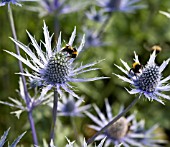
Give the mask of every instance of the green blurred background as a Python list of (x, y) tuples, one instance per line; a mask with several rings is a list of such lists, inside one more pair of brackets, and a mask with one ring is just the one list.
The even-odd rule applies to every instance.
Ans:
[[(117, 64), (121, 66), (120, 58), (129, 63), (130, 66), (133, 63), (134, 51), (137, 53), (142, 64), (146, 63), (150, 54), (150, 49), (154, 44), (162, 46), (162, 51), (156, 59), (158, 66), (165, 60), (170, 57), (170, 19), (159, 13), (159, 10), (167, 11), (170, 7), (170, 0), (150, 0), (141, 2), (147, 6), (147, 8), (135, 11), (134, 13), (129, 13), (117, 12), (113, 13), (105, 32), (101, 37), (103, 41), (110, 44), (106, 46), (96, 47), (89, 47), (88, 49), (81, 53), (77, 60), (77, 64), (81, 62), (86, 63), (101, 59), (106, 59), (99, 66), (101, 70), (90, 75), (107, 76), (111, 77), (110, 79), (97, 81), (96, 82), (80, 83), (76, 84), (77, 88), (76, 92), (80, 95), (85, 95), (85, 99), (86, 103), (96, 103), (105, 112), (104, 99), (108, 98), (115, 115), (121, 104), (127, 106), (136, 96), (128, 94), (124, 88), (129, 86), (128, 84), (124, 83), (111, 73), (123, 74), (113, 65)], [(15, 52), (15, 48), (13, 42), (8, 38), (12, 36), (7, 11), (7, 6), (0, 7), (0, 100), (7, 101), (8, 96), (12, 97), (19, 98), (15, 90), (18, 89), (18, 75), (13, 74), (19, 72), (18, 61), (13, 57), (2, 51), (5, 49)], [(25, 10), (26, 5), (22, 7), (12, 6), (18, 39), (22, 42), (28, 45), (30, 41), (26, 33), (27, 30), (36, 37), (37, 40), (44, 40), (42, 27), (43, 25), (43, 20), (45, 20), (51, 34), (55, 31), (54, 25), (56, 16), (50, 14), (40, 18), (37, 13)], [(167, 101), (165, 106), (155, 101), (150, 102), (143, 97), (132, 110), (131, 108), (131, 113), (137, 110), (137, 119), (145, 119), (147, 129), (155, 124), (159, 124), (165, 134), (168, 140), (170, 137), (170, 101)], [(15, 109), (0, 104), (0, 136), (8, 127), (12, 127), (9, 134), (9, 140), (10, 142), (20, 134), (26, 130), (28, 131), (21, 141), (24, 146), (30, 146), (32, 139), (27, 118), (27, 112), (23, 113), (19, 119), (9, 113)], [(84, 25), (90, 29), (99, 28), (100, 24), (87, 19), (84, 12), (88, 11), (91, 4), (77, 12), (64, 15), (65, 14), (57, 16), (59, 24), (60, 31), (62, 31), (62, 38), (67, 41), (75, 25), (77, 28), (77, 43), (80, 43), (79, 39), (83, 33), (82, 28)], [(42, 145), (42, 138), (48, 139), (50, 130), (51, 112), (50, 108), (47, 106), (42, 106), (35, 109), (34, 113), (35, 123), (38, 134), (40, 145)], [(68, 135), (71, 129), (69, 118), (64, 118), (58, 118), (58, 122), (61, 127), (58, 127), (57, 134), (59, 141), (65, 140), (64, 136), (67, 136), (74, 140), (73, 135)], [(83, 133), (84, 136), (88, 137), (91, 135), (86, 125), (91, 122), (89, 119), (83, 119), (75, 118), (79, 131)], [(163, 74), (164, 78), (170, 74), (170, 64), (164, 72)], [(55, 45), (56, 39), (54, 36), (53, 41), (53, 45)]]

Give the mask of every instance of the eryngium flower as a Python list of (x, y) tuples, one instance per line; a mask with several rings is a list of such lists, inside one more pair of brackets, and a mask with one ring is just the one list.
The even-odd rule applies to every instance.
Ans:
[(7, 4), (11, 4), (9, 3), (14, 4), (19, 6), (23, 6), (19, 3), (18, 4), (18, 0), (1, 0), (0, 5), (1, 6), (3, 6)]
[(92, 20), (96, 22), (100, 22), (98, 23), (104, 22), (107, 18), (107, 16), (105, 16), (103, 11), (96, 11), (95, 7), (92, 7), (90, 12), (87, 12), (85, 13), (88, 19)]
[(99, 6), (103, 8), (105, 10), (103, 11), (110, 12), (116, 11), (129, 12), (133, 12), (135, 10), (144, 8), (145, 6), (141, 4), (139, 4), (137, 3), (141, 0), (106, 0), (100, 1), (102, 0), (97, 0)]
[[(68, 147), (79, 147), (79, 146), (83, 147), (87, 147), (87, 143), (86, 142), (84, 138), (84, 142), (80, 145), (73, 144), (76, 142), (74, 141), (71, 142), (66, 136), (66, 138), (68, 142), (69, 143), (65, 146)], [(96, 146), (95, 144), (95, 147), (103, 147), (104, 142), (106, 138), (103, 138), (99, 144)], [(116, 146), (119, 147), (121, 146)], [(91, 147), (90, 145), (89, 147)]]
[[(156, 136), (153, 136), (153, 133), (150, 133), (150, 130), (144, 130), (144, 127), (142, 132), (139, 131), (139, 123), (135, 123), (135, 114), (133, 114), (129, 116), (125, 118), (126, 117), (121, 117), (119, 120), (112, 124), (109, 128), (96, 138), (96, 140), (100, 140), (106, 137), (105, 145), (103, 146), (107, 147), (112, 144), (117, 145), (118, 145), (121, 143), (123, 144), (121, 145), (128, 147), (135, 146), (140, 147), (144, 147), (145, 145), (153, 143), (152, 145), (154, 145), (156, 142), (159, 143), (163, 141), (153, 141), (153, 138)], [(96, 112), (98, 115), (98, 117), (97, 117), (92, 114), (88, 112), (85, 112), (85, 114), (97, 125), (89, 125), (89, 127), (97, 131), (99, 131), (109, 123), (113, 118), (113, 116), (111, 112), (111, 107), (109, 104), (107, 99), (105, 100), (106, 112), (106, 116), (102, 113), (100, 109), (95, 105), (94, 104), (94, 108)], [(119, 112), (121, 112), (123, 111), (122, 107)]]
[[(140, 73), (134, 73), (128, 65), (127, 63), (122, 60), (121, 61), (124, 66), (127, 69), (124, 69), (121, 67), (117, 65), (116, 65), (122, 72), (126, 74), (127, 77), (122, 76), (115, 74), (118, 77), (124, 81), (130, 83), (133, 87), (131, 91), (127, 90), (130, 94), (135, 94), (139, 93), (139, 96), (143, 95), (142, 94), (149, 100), (155, 100), (163, 104), (165, 103), (160, 99), (162, 98), (170, 100), (170, 98), (169, 96), (162, 93), (162, 92), (170, 90), (170, 85), (164, 83), (166, 83), (170, 80), (170, 76), (163, 78), (162, 73), (165, 68), (168, 64), (170, 60), (170, 59), (165, 60), (159, 67), (155, 62), (156, 55), (155, 50), (150, 56), (150, 58), (146, 65), (141, 68), (139, 72)], [(137, 63), (140, 63), (138, 57), (135, 52), (135, 57), (134, 61)]]
[(35, 0), (0, 0), (0, 6), (5, 6), (7, 4), (13, 4), (19, 6), (23, 6), (19, 3), (22, 2), (30, 2), (28, 1), (32, 2), (33, 1), (37, 1)]
[[(27, 71), (24, 73), (18, 73), (26, 76), (31, 77), (42, 82), (43, 85), (42, 96), (48, 92), (52, 87), (55, 87), (60, 95), (62, 95), (62, 93), (61, 88), (65, 90), (67, 92), (78, 98), (78, 94), (77, 96), (72, 90), (72, 86), (68, 83), (71, 82), (84, 82), (97, 80), (102, 79), (107, 77), (82, 78), (78, 78), (77, 76), (83, 73), (85, 73), (91, 71), (97, 70), (100, 68), (94, 68), (95, 65), (100, 62), (100, 61), (84, 65), (81, 64), (80, 67), (76, 68), (77, 67), (73, 66), (73, 61), (77, 58), (72, 58), (71, 56), (72, 54), (62, 49), (61, 44), (61, 32), (58, 40), (57, 45), (53, 50), (51, 46), (51, 42), (52, 36), (49, 36), (49, 33), (46, 25), (44, 21), (44, 34), (45, 42), (43, 42), (46, 51), (44, 52), (42, 49), (41, 45), (38, 45), (38, 44), (34, 37), (27, 31), (29, 37), (30, 37), (32, 44), (35, 49), (35, 53), (27, 46), (17, 40), (11, 38), (27, 55), (30, 59), (22, 57), (22, 56), (6, 50), (6, 52), (17, 58), (19, 60), (25, 64), (33, 70), (32, 74)], [(76, 35), (76, 27), (72, 33), (72, 34), (68, 43), (68, 45), (72, 47), (72, 45)], [(82, 41), (80, 45), (77, 49), (77, 51), (79, 54), (84, 45), (85, 41), (84, 37), (83, 35)]]
[[(152, 127), (147, 130), (145, 127), (145, 121), (143, 120), (138, 121), (135, 119), (133, 119), (132, 124), (130, 128), (130, 130), (134, 130), (132, 131), (138, 134), (138, 137), (136, 141), (140, 142), (143, 145), (149, 147), (162, 147), (169, 142), (167, 140), (159, 139), (160, 137), (161, 139), (163, 134), (158, 132), (157, 129), (160, 127), (156, 124), (152, 126)], [(131, 135), (133, 136), (133, 132)]]
[[(84, 50), (92, 47), (99, 47), (108, 45), (109, 43), (102, 41), (101, 36), (98, 36), (96, 32), (94, 32), (94, 30), (86, 28), (87, 27), (84, 27), (82, 28), (84, 32), (86, 35), (85, 37), (86, 39), (85, 38), (86, 42), (84, 48)], [(80, 36), (82, 36), (81, 34)]]
[(35, 12), (39, 12), (40, 17), (53, 13), (55, 13), (55, 15), (64, 14), (69, 14), (75, 12), (76, 12), (85, 8), (89, 3), (90, 2), (84, 1), (86, 2), (74, 0), (70, 1), (62, 0), (36, 0), (37, 4), (37, 6), (31, 6), (29, 7), (28, 5), (27, 9)]
[(13, 98), (9, 97), (10, 102), (2, 101), (0, 101), (0, 104), (2, 104), (18, 109), (16, 110), (11, 112), (11, 114), (13, 114), (19, 119), (22, 112), (26, 111), (28, 112), (34, 108), (40, 105), (44, 105), (52, 101), (53, 95), (53, 93), (49, 93), (43, 96), (43, 97), (38, 94), (39, 91), (35, 90), (34, 96), (31, 96), (29, 92), (28, 95), (29, 104), (27, 104), (26, 98), (24, 90), (24, 85), (20, 77), (19, 82), (19, 88), (20, 89), (16, 90), (19, 96), (18, 100), (17, 98)]
[[(68, 99), (64, 94), (61, 99), (58, 102), (58, 111), (57, 115), (62, 116), (72, 116), (81, 117), (83, 116), (83, 112), (88, 110), (91, 106), (90, 104), (88, 105), (81, 106), (81, 105), (84, 101), (83, 102), (84, 98), (76, 99), (71, 95), (70, 94)], [(52, 103), (49, 104), (50, 106), (54, 104)]]

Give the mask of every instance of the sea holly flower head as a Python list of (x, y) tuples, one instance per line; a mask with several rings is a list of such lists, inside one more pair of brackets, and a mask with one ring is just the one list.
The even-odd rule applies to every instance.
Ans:
[[(153, 51), (153, 52), (150, 56), (149, 60), (146, 65), (141, 67), (141, 69), (137, 72), (135, 72), (132, 70), (131, 69), (127, 63), (122, 60), (121, 61), (124, 66), (127, 69), (124, 69), (121, 67), (117, 65), (116, 65), (126, 76), (127, 77), (115, 74), (116, 76), (124, 81), (129, 83), (133, 86), (132, 90), (126, 90), (131, 94), (139, 94), (139, 96), (143, 95), (149, 100), (155, 100), (163, 104), (165, 104), (164, 103), (161, 98), (167, 99), (170, 100), (170, 98), (168, 95), (161, 93), (165, 91), (170, 91), (170, 85), (165, 83), (167, 83), (170, 79), (170, 76), (163, 78), (162, 73), (168, 64), (170, 60), (170, 58), (165, 61), (159, 66), (155, 63), (156, 53), (156, 51)], [(140, 63), (137, 55), (134, 52), (135, 56), (135, 60), (134, 58), (135, 63)]]
[(42, 98), (38, 93), (40, 92), (37, 90), (35, 90), (34, 96), (31, 96), (28, 92), (29, 108), (28, 107), (25, 94), (24, 89), (24, 85), (20, 77), (19, 82), (19, 88), (20, 89), (16, 90), (19, 96), (19, 98), (18, 99), (9, 97), (10, 102), (4, 101), (0, 101), (0, 104), (2, 104), (18, 109), (16, 110), (11, 112), (11, 114), (13, 114), (19, 119), (21, 114), (25, 111), (29, 112), (29, 111), (34, 109), (36, 107), (40, 105), (44, 105), (52, 101), (53, 95), (53, 93), (49, 93), (45, 95)]
[[(81, 117), (83, 116), (83, 112), (88, 110), (91, 106), (90, 104), (88, 105), (81, 106), (84, 102), (84, 98), (76, 99), (71, 95), (70, 94), (68, 98), (67, 99), (66, 95), (63, 95), (61, 99), (58, 102), (58, 111), (57, 115), (60, 116), (68, 116), (75, 117), (73, 116), (77, 117)], [(53, 103), (49, 103), (49, 104), (52, 108)]]
[(84, 27), (82, 28), (85, 34), (86, 34), (85, 37), (86, 42), (84, 48), (84, 50), (89, 48), (92, 47), (98, 47), (105, 46), (109, 45), (109, 43), (102, 41), (101, 37), (97, 35), (98, 34), (94, 32), (94, 30), (86, 28), (87, 27)]
[(105, 16), (103, 11), (102, 10), (98, 11), (96, 11), (95, 7), (92, 7), (90, 12), (86, 12), (86, 14), (87, 18), (96, 22), (100, 22), (98, 23), (104, 22), (107, 18), (107, 16)]
[[(106, 137), (106, 140), (104, 146), (106, 147), (112, 144), (115, 145), (117, 145), (122, 144), (122, 145), (127, 147), (134, 146), (140, 147), (144, 146), (144, 142), (146, 145), (147, 143), (143, 141), (146, 140), (151, 143), (153, 140), (154, 136), (152, 136), (148, 133), (146, 133), (150, 131), (148, 131), (143, 128), (143, 130), (141, 133), (139, 130), (139, 123), (134, 123), (136, 119), (135, 117), (136, 115), (135, 113), (131, 115), (126, 117), (122, 117), (117, 121), (114, 123), (109, 127), (101, 134), (96, 137), (96, 140), (100, 140)], [(89, 127), (97, 131), (99, 131), (104, 127), (114, 118), (112, 113), (111, 111), (111, 107), (109, 104), (107, 99), (105, 100), (106, 112), (106, 116), (102, 113), (100, 109), (95, 105), (94, 104), (94, 108), (98, 116), (96, 116), (88, 112), (85, 112), (85, 114), (97, 125), (89, 125)], [(123, 107), (121, 107), (121, 109), (119, 111), (120, 114), (123, 110)], [(145, 135), (147, 134), (148, 136)]]
[(159, 128), (159, 125), (157, 124), (153, 125), (151, 128), (147, 129), (145, 127), (145, 121), (143, 120), (138, 121), (135, 119), (133, 119), (132, 124), (130, 128), (130, 130), (134, 130), (132, 131), (139, 134), (137, 140), (137, 141), (142, 143), (142, 145), (150, 147), (160, 147), (164, 146), (169, 142), (166, 140), (160, 139), (158, 139), (163, 137), (160, 137), (164, 134), (157, 132), (159, 131), (155, 131)]
[[(94, 146), (90, 145), (87, 145), (85, 138), (84, 139), (83, 141), (79, 141), (79, 144), (76, 143), (76, 141), (71, 141), (66, 137), (65, 137), (67, 141), (67, 145), (66, 143), (65, 147), (81, 147), (79, 146), (84, 147), (103, 147), (104, 142), (106, 138), (103, 138), (99, 144)], [(56, 147), (54, 144), (53, 140), (52, 139), (49, 146), (46, 141), (44, 142), (43, 147), (48, 147), (48, 146), (52, 147)], [(119, 146), (114, 146), (117, 147), (121, 147), (121, 145), (117, 145)]]
[(17, 1), (19, 0), (1, 0), (0, 2), (0, 6), (5, 6), (7, 4), (11, 4), (9, 3), (14, 4), (19, 6), (23, 6)]
[(0, 0), (0, 6), (5, 6), (7, 4), (13, 4), (21, 7), (22, 5), (21, 6), (20, 2), (30, 2), (28, 1), (33, 2), (37, 0)]
[(52, 36), (50, 36), (46, 25), (44, 21), (44, 28), (43, 26), (45, 42), (42, 42), (44, 46), (46, 51), (45, 52), (42, 50), (42, 46), (38, 44), (34, 37), (27, 31), (29, 37), (36, 52), (34, 53), (30, 48), (19, 41), (12, 38), (11, 38), (27, 55), (30, 59), (25, 58), (12, 52), (6, 50), (6, 52), (12, 55), (32, 69), (33, 70), (32, 74), (27, 71), (27, 69), (25, 73), (18, 73), (26, 76), (31, 77), (34, 79), (41, 81), (43, 85), (42, 93), (41, 94), (42, 96), (46, 94), (49, 90), (53, 88), (53, 87), (57, 89), (58, 93), (62, 96), (62, 89), (74, 96), (78, 98), (78, 95), (77, 95), (73, 92), (72, 87), (69, 82), (84, 82), (97, 80), (107, 78), (105, 77), (83, 78), (78, 78), (78, 75), (91, 71), (97, 70), (100, 68), (96, 68), (93, 66), (102, 61), (99, 61), (95, 62), (84, 65), (81, 64), (77, 69), (73, 63), (76, 58), (76, 57), (81, 51), (84, 45), (85, 41), (85, 37), (83, 36), (80, 46), (78, 48), (74, 47), (72, 47), (76, 34), (76, 27), (74, 30), (67, 45), (64, 47), (61, 46), (61, 33), (60, 33), (56, 47), (52, 50), (51, 44)]
[[(67, 143), (66, 147), (80, 147), (78, 146), (84, 147), (88, 147), (86, 146), (91, 147), (91, 145), (87, 145), (85, 138), (84, 139), (83, 143), (81, 143), (81, 145), (74, 144), (77, 142), (73, 141), (72, 142), (66, 137), (68, 144)], [(106, 139), (107, 138), (103, 138), (99, 144), (94, 146), (95, 147), (103, 147), (104, 143)], [(121, 146), (116, 146), (119, 147)]]
[(40, 17), (42, 17), (49, 14), (55, 13), (55, 15), (63, 14), (67, 14), (71, 13), (76, 12), (83, 9), (84, 8), (89, 4), (89, 2), (85, 2), (72, 0), (73, 1), (61, 0), (36, 0), (37, 4), (36, 6), (28, 6), (27, 9), (31, 11), (38, 12), (39, 12)]
[(144, 8), (145, 6), (141, 4), (139, 4), (137, 3), (141, 1), (139, 0), (106, 0), (100, 1), (102, 0), (97, 0), (98, 5), (104, 9), (104, 11), (109, 12), (117, 11), (126, 12), (134, 12), (135, 10)]

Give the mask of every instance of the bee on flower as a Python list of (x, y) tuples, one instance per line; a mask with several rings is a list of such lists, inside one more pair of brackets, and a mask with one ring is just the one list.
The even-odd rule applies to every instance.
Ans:
[(76, 58), (78, 54), (78, 52), (76, 48), (75, 47), (71, 47), (71, 46), (67, 44), (65, 47), (63, 47), (61, 51), (64, 52), (68, 53), (68, 57), (72, 58)]
[[(125, 89), (131, 94), (139, 94), (139, 98), (142, 94), (143, 95), (149, 100), (155, 100), (163, 104), (164, 104), (163, 100), (160, 98), (163, 98), (169, 100), (170, 100), (170, 97), (167, 95), (161, 92), (170, 91), (170, 85), (166, 83), (170, 80), (170, 76), (163, 78), (162, 73), (168, 64), (170, 60), (170, 58), (165, 61), (159, 66), (155, 63), (156, 54), (156, 50), (154, 50), (152, 54), (150, 56), (149, 60), (145, 66), (143, 66), (141, 72), (140, 70), (140, 74), (131, 74), (131, 69), (127, 63), (125, 61), (121, 60), (122, 64), (124, 65), (125, 69), (117, 65), (114, 65), (123, 72), (126, 76), (122, 76), (117, 74), (114, 74), (119, 78), (126, 82), (130, 83), (132, 86), (132, 90)], [(140, 63), (137, 55), (134, 52), (135, 56), (134, 61), (137, 63)], [(135, 67), (137, 68), (137, 64), (136, 65)]]
[(142, 68), (143, 66), (138, 62), (134, 62), (132, 65), (132, 67), (129, 72), (129, 74), (132, 74), (133, 76), (141, 73), (142, 72)]
[(151, 51), (154, 51), (155, 49), (157, 55), (159, 53), (163, 50), (162, 49), (159, 45), (155, 45), (151, 47)]
[[(35, 81), (41, 81), (42, 91), (41, 96), (45, 95), (48, 91), (54, 87), (61, 96), (62, 94), (62, 89), (75, 97), (79, 98), (79, 96), (73, 92), (72, 87), (69, 82), (82, 82), (93, 81), (108, 78), (106, 77), (82, 78), (78, 78), (78, 75), (91, 71), (97, 70), (100, 68), (93, 67), (97, 64), (102, 61), (98, 61), (84, 65), (81, 64), (77, 69), (73, 63), (77, 56), (81, 51), (85, 43), (85, 37), (83, 36), (80, 46), (76, 49), (77, 48), (72, 47), (76, 34), (76, 27), (74, 30), (66, 47), (63, 48), (61, 45), (61, 33), (60, 33), (56, 47), (55, 46), (52, 50), (51, 44), (52, 36), (49, 35), (49, 31), (44, 21), (44, 28), (43, 26), (45, 42), (43, 42), (43, 44), (46, 50), (45, 53), (42, 49), (42, 45), (39, 45), (33, 36), (27, 31), (27, 33), (31, 41), (34, 48), (35, 48), (35, 52), (33, 52), (30, 48), (19, 41), (12, 38), (11, 39), (14, 43), (20, 47), (27, 55), (26, 59), (22, 56), (6, 50), (5, 51), (13, 56), (22, 62), (33, 70), (32, 74), (27, 71), (24, 73), (18, 73), (20, 74), (37, 80)], [(28, 59), (27, 57), (29, 57), (29, 61)]]

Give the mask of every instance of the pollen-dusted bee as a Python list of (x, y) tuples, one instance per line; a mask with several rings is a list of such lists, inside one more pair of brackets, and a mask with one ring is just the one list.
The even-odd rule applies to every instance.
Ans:
[(151, 47), (152, 52), (153, 51), (156, 51), (156, 55), (157, 54), (162, 51), (162, 49), (159, 45), (155, 45)]
[(62, 51), (63, 52), (67, 52), (70, 56), (68, 57), (72, 58), (76, 58), (78, 54), (78, 53), (77, 49), (70, 46), (71, 45), (66, 44), (66, 46), (62, 48), (61, 52)]
[(139, 62), (134, 62), (132, 65), (132, 67), (129, 72), (130, 74), (132, 70), (134, 75), (135, 73), (135, 75), (140, 73), (143, 67)]

